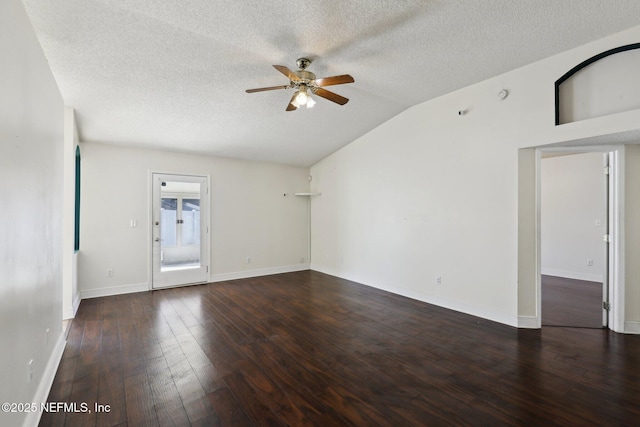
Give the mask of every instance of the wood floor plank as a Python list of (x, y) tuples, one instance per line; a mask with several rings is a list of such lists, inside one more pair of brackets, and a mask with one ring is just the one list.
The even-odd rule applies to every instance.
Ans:
[(172, 378), (162, 377), (151, 377), (150, 385), (153, 396), (153, 402), (159, 425), (162, 426), (188, 426), (191, 424), (188, 416), (184, 408), (183, 402)]
[(108, 409), (96, 413), (96, 425), (99, 427), (113, 426), (127, 422), (126, 402), (125, 398), (124, 379), (122, 370), (118, 365), (118, 358), (113, 358), (110, 362), (101, 364), (101, 370), (99, 378), (97, 402), (91, 402), (94, 411), (96, 403), (109, 406), (103, 406)]
[(45, 413), (41, 420), (41, 426), (305, 426), (501, 425), (510, 426), (549, 425), (637, 425), (640, 408), (640, 338), (600, 329), (551, 327), (540, 330), (520, 330), (316, 272), (306, 271), (181, 288), (84, 300), (70, 326), (67, 344), (48, 401), (111, 405), (111, 413)]
[(140, 373), (135, 375), (129, 376), (124, 379), (124, 386), (126, 403), (127, 425), (138, 426), (154, 426), (158, 425), (157, 418), (153, 403), (154, 401), (152, 391), (149, 382), (148, 377), (146, 373)]
[(249, 427), (255, 424), (248, 419), (242, 407), (235, 399), (229, 389), (225, 387), (209, 394), (208, 397), (215, 412), (219, 420), (219, 425), (224, 426), (244, 426)]
[(603, 292), (603, 284), (595, 282), (544, 275), (541, 276), (541, 304), (542, 324), (548, 326), (555, 326), (597, 328), (603, 328), (602, 310)]

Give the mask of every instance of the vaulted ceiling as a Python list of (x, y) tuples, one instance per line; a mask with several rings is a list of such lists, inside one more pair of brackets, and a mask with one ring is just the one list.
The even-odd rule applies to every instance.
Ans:
[[(413, 105), (639, 24), (640, 4), (637, 0), (396, 0), (235, 1), (218, 0), (23, 0), (66, 104), (76, 110), (80, 140), (207, 154), (235, 158), (309, 166)], [(356, 82), (329, 88), (351, 100), (343, 107), (318, 97), (315, 108), (285, 112), (293, 91), (282, 90), (247, 94), (244, 89), (288, 84), (288, 80), (271, 66), (281, 64), (294, 70), (299, 56), (313, 60), (309, 69), (319, 77), (350, 73)]]

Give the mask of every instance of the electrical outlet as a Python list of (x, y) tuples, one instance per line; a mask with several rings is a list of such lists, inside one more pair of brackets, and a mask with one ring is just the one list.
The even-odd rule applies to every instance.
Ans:
[(594, 263), (593, 259), (587, 259), (587, 266), (593, 266), (594, 264)]
[(246, 257), (246, 263), (250, 263), (252, 262), (252, 258), (250, 257)]
[(305, 257), (301, 257), (299, 261), (301, 264), (305, 263)]
[(108, 277), (113, 277), (113, 269), (109, 268), (108, 270), (107, 268), (106, 275)]
[(437, 285), (441, 285), (442, 283), (442, 278), (441, 276), (437, 276), (435, 280), (435, 282)]

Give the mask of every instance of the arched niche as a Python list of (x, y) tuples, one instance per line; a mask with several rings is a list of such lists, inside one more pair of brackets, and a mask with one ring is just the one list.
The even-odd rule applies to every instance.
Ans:
[(640, 42), (619, 47), (603, 52), (584, 61), (571, 69), (555, 82), (555, 124), (559, 125), (633, 110), (640, 109)]
[(81, 158), (80, 147), (76, 145), (75, 156), (75, 200), (74, 223), (74, 250), (77, 252), (80, 248), (80, 212), (81, 170)]

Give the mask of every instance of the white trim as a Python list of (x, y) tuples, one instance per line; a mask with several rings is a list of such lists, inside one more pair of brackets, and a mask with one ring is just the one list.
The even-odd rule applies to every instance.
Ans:
[[(31, 403), (36, 403), (39, 407), (41, 403), (46, 402), (62, 357), (66, 344), (65, 335), (65, 331), (61, 330), (55, 345), (47, 363), (40, 382), (38, 386), (34, 397)], [(38, 411), (28, 412), (22, 424), (23, 427), (33, 427), (38, 426), (42, 414), (39, 409)]]
[(76, 314), (78, 309), (81, 302), (81, 296), (79, 292), (77, 293), (76, 293), (73, 304), (73, 316), (74, 318)]
[[(206, 271), (201, 271), (201, 273), (210, 275), (212, 268), (212, 246), (211, 242), (212, 230), (211, 224), (213, 209), (213, 200), (211, 188), (211, 173), (184, 172), (186, 173), (171, 171), (170, 172), (148, 169), (148, 204), (149, 224), (147, 240), (148, 242), (148, 273), (149, 281), (148, 290), (159, 289), (170, 287), (174, 287), (184, 283), (173, 283), (173, 281), (166, 283), (157, 283), (154, 287), (154, 195), (155, 191), (160, 191), (154, 188), (154, 175), (168, 175), (178, 177), (182, 179), (189, 178), (193, 178), (198, 180), (204, 178), (206, 188), (203, 195), (201, 188), (201, 214), (205, 217), (205, 221), (201, 223), (201, 230), (203, 234), (201, 236), (201, 251), (200, 268), (196, 270), (206, 269)], [(189, 281), (186, 276), (184, 285), (190, 285)], [(191, 277), (199, 282), (199, 278)], [(194, 268), (191, 273), (196, 273)]]
[(541, 274), (544, 275), (580, 280), (587, 281), (602, 283), (603, 281), (603, 275), (585, 273), (564, 271), (550, 268), (542, 268)]
[(74, 298), (72, 305), (71, 310), (66, 310), (63, 314), (63, 320), (73, 319), (75, 316), (79, 307), (81, 300), (81, 298), (80, 293), (77, 293)]
[(537, 252), (535, 261), (538, 269), (536, 288), (537, 310), (537, 320), (541, 326), (541, 285), (540, 281), (541, 267), (541, 254), (540, 250), (541, 242), (541, 199), (540, 195), (541, 173), (541, 161), (543, 152), (568, 152), (575, 153), (579, 152), (586, 153), (591, 152), (610, 153), (610, 162), (613, 172), (610, 176), (609, 185), (609, 233), (613, 239), (609, 247), (608, 273), (609, 301), (612, 307), (609, 313), (609, 329), (622, 333), (625, 329), (624, 314), (625, 286), (624, 261), (625, 257), (624, 244), (624, 202), (625, 198), (624, 175), (625, 149), (623, 145), (595, 146), (566, 146), (540, 147), (536, 148), (536, 240)]
[(625, 151), (624, 146), (612, 151), (610, 157), (610, 164), (614, 173), (610, 176), (609, 191), (610, 196), (609, 217), (609, 233), (612, 237), (612, 242), (609, 246), (609, 298), (612, 308), (609, 312), (609, 328), (617, 332), (624, 332), (625, 328), (625, 261), (626, 257), (625, 251)]
[(518, 319), (518, 328), (533, 329), (540, 329), (541, 327), (536, 316), (519, 316)]
[(640, 321), (626, 321), (624, 324), (624, 333), (631, 334), (640, 334)]
[(124, 294), (140, 292), (147, 291), (149, 290), (149, 282), (144, 282), (146, 283), (133, 284), (109, 287), (98, 288), (94, 289), (81, 290), (80, 293), (81, 299), (88, 299), (92, 298)]
[(303, 264), (299, 264), (284, 266), (266, 268), (262, 269), (250, 270), (236, 272), (213, 274), (210, 277), (210, 283), (232, 280), (256, 277), (268, 275), (286, 273), (300, 271), (309, 270), (310, 265), (305, 263)]
[[(297, 265), (282, 266), (228, 273), (214, 274), (211, 275), (208, 282), (198, 283), (194, 284), (201, 284), (254, 277), (299, 271), (309, 270), (309, 264), (295, 264)], [(86, 299), (140, 292), (152, 290), (149, 283), (145, 283), (133, 284), (84, 290), (80, 291), (81, 299)], [(188, 286), (193, 284), (184, 284), (179, 286)]]
[(542, 167), (542, 154), (539, 148), (535, 150), (535, 236), (536, 240), (535, 245), (535, 269), (536, 273), (535, 280), (535, 287), (536, 309), (535, 322), (541, 329), (542, 325), (541, 313), (542, 311), (542, 299), (541, 295), (542, 291), (541, 275), (542, 265), (542, 251), (541, 244), (542, 240), (541, 233), (541, 195), (542, 185), (541, 181)]
[(329, 268), (312, 264), (311, 270), (338, 277), (364, 285), (409, 298), (455, 311), (514, 327), (518, 327), (518, 318), (507, 314), (493, 311), (480, 307), (445, 298), (431, 295), (427, 296), (414, 291), (378, 283), (368, 283), (360, 278), (355, 277), (335, 271)]

